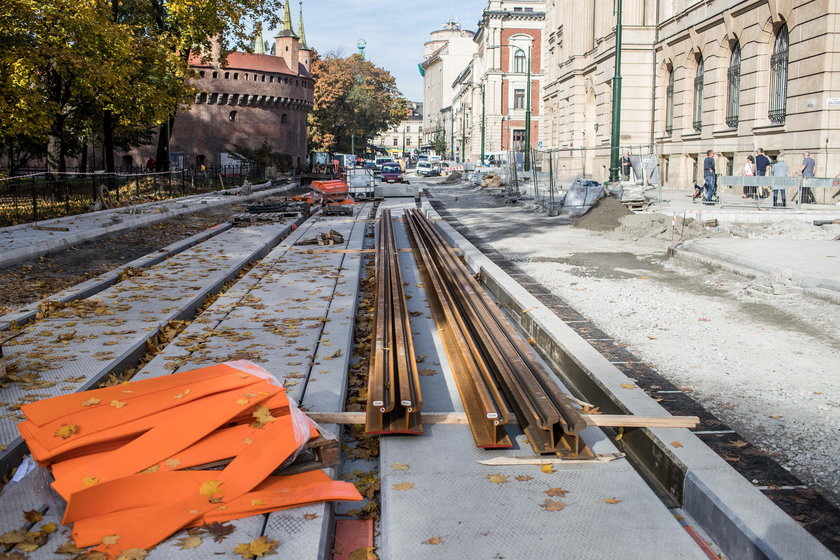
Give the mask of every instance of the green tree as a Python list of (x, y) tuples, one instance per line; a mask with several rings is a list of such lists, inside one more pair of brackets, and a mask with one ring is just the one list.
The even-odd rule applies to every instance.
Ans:
[(354, 139), (357, 152), (361, 152), (378, 133), (400, 122), (406, 114), (408, 104), (397, 88), (395, 79), (390, 73), (357, 54), (344, 58), (334, 54), (330, 54), (322, 58), (316, 56), (312, 66), (312, 73), (315, 80), (314, 97), (314, 106), (309, 118), (309, 138), (312, 149), (333, 152), (350, 152)]
[(432, 145), (435, 153), (443, 157), (446, 152), (448, 145), (445, 138), (445, 132), (442, 127), (438, 127), (435, 132), (435, 134)]

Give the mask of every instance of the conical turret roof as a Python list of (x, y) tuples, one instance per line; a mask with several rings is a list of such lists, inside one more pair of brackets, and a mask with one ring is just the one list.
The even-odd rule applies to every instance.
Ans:
[(310, 50), (306, 42), (303, 17), (302, 6), (303, 2), (304, 1), (300, 0), (300, 6), (299, 27), (300, 49), (305, 50)]
[(292, 27), (291, 19), (290, 4), (289, 0), (286, 0), (284, 8), (284, 15), (281, 24), (281, 29), (275, 37), (291, 37), (298, 38), (294, 31)]

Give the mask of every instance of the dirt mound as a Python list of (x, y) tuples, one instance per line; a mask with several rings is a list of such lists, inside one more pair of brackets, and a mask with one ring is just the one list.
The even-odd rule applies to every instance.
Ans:
[(460, 182), (463, 178), (463, 174), (459, 171), (453, 171), (444, 179), (443, 184), (452, 184)]
[[(670, 240), (672, 236), (672, 217), (661, 213), (648, 213), (634, 214), (622, 217), (618, 227), (612, 230), (609, 236), (616, 239), (635, 240), (646, 238), (655, 238), (663, 240)], [(696, 238), (710, 235), (715, 232), (706, 229), (694, 219), (677, 217), (673, 236), (675, 240)]]
[(480, 187), (491, 188), (498, 188), (502, 185), (502, 181), (500, 176), (492, 172), (484, 174), (481, 183)]
[(614, 198), (610, 197), (606, 197), (600, 199), (592, 209), (574, 222), (573, 227), (581, 228), (593, 231), (613, 231), (621, 225), (619, 220), (623, 217), (633, 213), (629, 209)]

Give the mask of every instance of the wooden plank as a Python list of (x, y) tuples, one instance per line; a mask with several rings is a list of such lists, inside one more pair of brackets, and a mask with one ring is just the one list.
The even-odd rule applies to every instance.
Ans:
[[(629, 428), (636, 427), (659, 428), (695, 428), (699, 423), (699, 418), (695, 416), (675, 416), (659, 417), (624, 415), (584, 415), (583, 415), (588, 425), (602, 427), (622, 427)], [(365, 412), (340, 412), (336, 413), (324, 412), (305, 412), (311, 419), (317, 422), (327, 424), (365, 424)], [(422, 412), (422, 423), (433, 424), (468, 424), (466, 413), (460, 412), (438, 413), (434, 412)], [(515, 423), (514, 417), (511, 423)]]
[(31, 227), (35, 230), (45, 231), (64, 232), (68, 232), (71, 230), (67, 227), (49, 226), (36, 225)]

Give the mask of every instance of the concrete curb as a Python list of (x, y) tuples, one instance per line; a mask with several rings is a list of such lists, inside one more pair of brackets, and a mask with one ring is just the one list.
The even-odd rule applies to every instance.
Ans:
[[(38, 222), (39, 225), (59, 224), (85, 216), (98, 217), (121, 214), (124, 220), (118, 223), (106, 224), (95, 224), (92, 228), (44, 240), (38, 240), (26, 245), (6, 250), (0, 256), (0, 267), (8, 266), (64, 249), (81, 242), (92, 241), (107, 235), (157, 223), (178, 216), (229, 204), (253, 200), (281, 193), (297, 186), (297, 182), (280, 187), (267, 189), (244, 196), (222, 194), (222, 191), (170, 200), (108, 210)], [(153, 207), (154, 205), (163, 210), (154, 214), (142, 214), (132, 219), (135, 210)], [(4, 232), (32, 229), (34, 224), (25, 224), (4, 229)], [(181, 207), (171, 208), (176, 205)]]
[[(647, 478), (675, 499), (729, 557), (741, 560), (784, 559), (834, 559), (834, 555), (732, 468), (690, 431), (685, 429), (640, 429), (625, 431), (620, 445)], [(564, 383), (574, 388), (585, 398), (599, 403), (603, 412), (668, 417), (668, 412), (641, 390), (628, 390), (623, 384), (636, 385), (627, 377), (539, 301), (442, 219), (434, 223), (453, 246), (462, 249), (466, 263), (479, 274), (483, 282), (526, 332), (536, 340), (536, 346), (557, 371), (562, 373)], [(681, 442), (682, 448), (668, 445), (674, 441)]]

